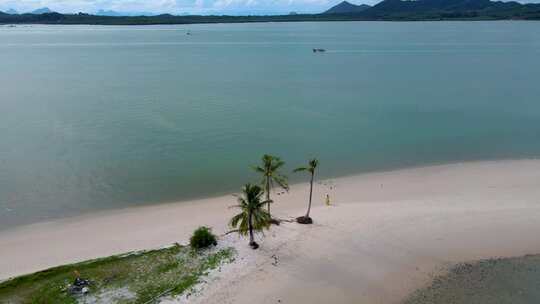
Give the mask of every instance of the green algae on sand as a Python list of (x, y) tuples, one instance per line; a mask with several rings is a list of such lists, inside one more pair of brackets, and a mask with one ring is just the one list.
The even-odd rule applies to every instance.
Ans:
[[(177, 296), (189, 291), (191, 287), (200, 282), (200, 278), (223, 263), (229, 262), (234, 259), (235, 252), (233, 248), (193, 251), (189, 247), (176, 244), (171, 247), (155, 250), (134, 252), (67, 265), (52, 268), (42, 271), (14, 278), (0, 283), (0, 303), (129, 303), (150, 303), (163, 296)], [(74, 279), (74, 271), (80, 272), (81, 277), (90, 281), (89, 293), (85, 295), (73, 295), (68, 292), (67, 287)]]

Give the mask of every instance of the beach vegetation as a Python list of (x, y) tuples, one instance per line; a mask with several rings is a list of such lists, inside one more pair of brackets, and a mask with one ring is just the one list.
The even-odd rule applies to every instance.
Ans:
[[(0, 284), (0, 303), (109, 303), (156, 303), (160, 297), (175, 297), (187, 292), (205, 276), (210, 270), (215, 269), (224, 263), (234, 260), (235, 252), (233, 248), (194, 251), (188, 246), (175, 245), (170, 247), (156, 250), (133, 252), (57, 267), (7, 280)], [(70, 287), (79, 276), (89, 283), (87, 293), (70, 293)]]
[(194, 232), (190, 239), (190, 244), (191, 248), (195, 249), (199, 249), (208, 248), (208, 247), (217, 245), (217, 240), (216, 236), (212, 233), (211, 228), (203, 226), (197, 228)]
[(293, 172), (308, 172), (310, 175), (310, 189), (308, 205), (307, 211), (305, 216), (302, 216), (297, 218), (297, 222), (303, 224), (310, 224), (313, 222), (310, 216), (310, 213), (312, 202), (313, 186), (314, 178), (317, 166), (318, 166), (319, 162), (316, 158), (314, 158), (310, 160), (309, 159), (308, 166), (296, 168)]
[[(285, 163), (278, 157), (266, 154), (264, 154), (261, 160), (262, 161), (260, 166), (254, 166), (254, 170), (262, 175), (261, 185), (266, 196), (268, 214), (271, 215), (270, 206), (271, 199), (270, 194), (273, 188), (276, 186), (288, 191), (289, 187), (287, 181), (287, 177), (279, 172), (279, 169), (283, 167)], [(271, 222), (279, 224), (277, 220)]]
[(271, 203), (270, 201), (262, 200), (263, 190), (260, 186), (248, 183), (243, 187), (241, 195), (237, 196), (237, 200), (238, 204), (232, 207), (240, 208), (241, 212), (235, 215), (230, 221), (230, 226), (237, 229), (238, 233), (241, 235), (249, 235), (249, 246), (256, 250), (259, 246), (254, 239), (254, 233), (270, 227), (270, 214), (262, 207), (265, 205)]
[(84, 13), (70, 13), (46, 12), (39, 14), (26, 13), (22, 14), (9, 14), (0, 11), (0, 24), (81, 24), (104, 25), (144, 25), (167, 24), (192, 24), (270, 22), (304, 22), (341, 21), (429, 21), (452, 20), (540, 20), (539, 4), (527, 3), (475, 0), (461, 1), (452, 0), (448, 1), (433, 0), (417, 1), (398, 1), (386, 0), (372, 7), (348, 4), (345, 8), (342, 3), (322, 13), (300, 13), (276, 15), (183, 15), (161, 14), (153, 16), (111, 16), (95, 15)]

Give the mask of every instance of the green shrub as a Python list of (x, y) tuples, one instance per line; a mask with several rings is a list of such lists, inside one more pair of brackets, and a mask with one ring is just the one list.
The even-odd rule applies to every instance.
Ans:
[(201, 226), (194, 231), (193, 235), (190, 239), (190, 246), (194, 249), (200, 249), (209, 247), (213, 245), (217, 245), (217, 243), (216, 236), (211, 232), (211, 228), (205, 227), (206, 226)]

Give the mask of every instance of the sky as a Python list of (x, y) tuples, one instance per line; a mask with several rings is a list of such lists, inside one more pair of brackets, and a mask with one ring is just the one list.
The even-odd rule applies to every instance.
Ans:
[(27, 12), (38, 8), (47, 7), (54, 11), (65, 13), (81, 12), (92, 13), (101, 9), (106, 10), (112, 10), (122, 12), (140, 12), (181, 14), (186, 13), (206, 14), (215, 13), (235, 13), (239, 14), (246, 13), (287, 13), (292, 11), (303, 12), (319, 12), (324, 10), (341, 1), (342, 0), (0, 0), (0, 10), (4, 11), (10, 8), (17, 10), (19, 12)]
[[(0, 0), (0, 11), (5, 11), (9, 9), (14, 9), (20, 12), (27, 12), (38, 8), (47, 7), (54, 11), (65, 13), (75, 13), (79, 12), (94, 13), (101, 9), (104, 10), (113, 10), (119, 12), (131, 12), (185, 14), (267, 14), (287, 13), (294, 11), (300, 13), (316, 13), (321, 12), (342, 1), (340, 0)], [(352, 0), (351, 3), (360, 4), (364, 3), (369, 4), (375, 4), (381, 0)], [(527, 2), (540, 2), (540, 0), (531, 0)]]

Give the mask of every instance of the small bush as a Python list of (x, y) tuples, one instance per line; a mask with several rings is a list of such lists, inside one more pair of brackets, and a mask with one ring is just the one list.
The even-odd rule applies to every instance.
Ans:
[(209, 247), (217, 244), (216, 236), (211, 232), (211, 228), (205, 227), (206, 226), (201, 226), (194, 231), (193, 235), (190, 239), (190, 246), (194, 249), (200, 249)]

